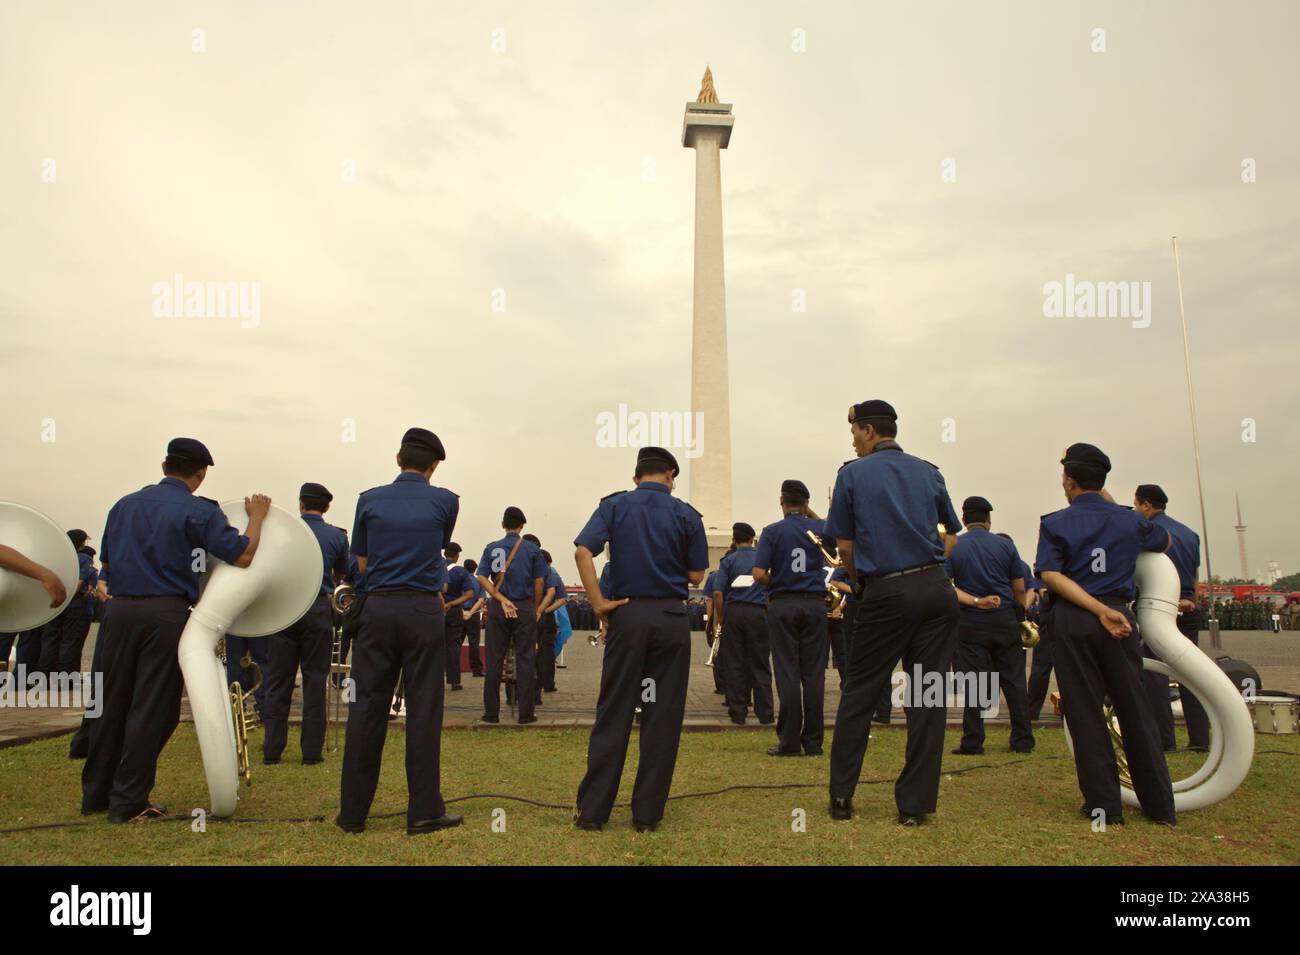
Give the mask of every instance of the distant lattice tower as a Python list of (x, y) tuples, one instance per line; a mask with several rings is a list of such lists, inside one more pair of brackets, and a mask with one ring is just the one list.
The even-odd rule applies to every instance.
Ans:
[(1236, 523), (1235, 528), (1238, 539), (1241, 570), (1241, 579), (1246, 580), (1252, 579), (1249, 573), (1245, 532), (1247, 527), (1243, 523), (1240, 506), (1239, 495), (1234, 492), (1236, 503)]

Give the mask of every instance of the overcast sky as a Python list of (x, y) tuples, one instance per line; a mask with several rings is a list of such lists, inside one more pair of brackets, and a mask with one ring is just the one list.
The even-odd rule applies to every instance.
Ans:
[[(329, 520), (350, 529), (357, 493), (391, 479), (398, 438), (412, 424), (436, 430), (449, 452), (434, 481), (461, 494), (459, 540), (473, 556), (498, 532), (502, 508), (517, 504), (572, 581), (572, 540), (601, 496), (630, 485), (635, 450), (596, 446), (601, 411), (689, 409), (694, 156), (680, 145), (682, 114), (710, 63), (721, 101), (734, 104), (735, 130), (722, 160), (736, 518), (760, 526), (777, 518), (780, 480), (802, 478), (822, 505), (838, 464), (852, 455), (844, 410), (854, 401), (883, 396), (899, 409), (901, 445), (942, 467), (955, 500), (979, 493), (1032, 561), (1038, 516), (1063, 505), (1057, 461), (1065, 444), (1089, 440), (1111, 454), (1115, 497), (1127, 501), (1138, 482), (1162, 483), (1173, 515), (1200, 529), (1170, 235), (1179, 235), (1215, 572), (1238, 574), (1232, 493), (1240, 492), (1254, 573), (1276, 559), (1285, 573), (1300, 570), (1295, 498), (1298, 392), (1300, 10), (1293, 3), (664, 3), (168, 2), (95, 5), (47, 0), (9, 0), (0, 7), (0, 381), (0, 498), (24, 502), (99, 539), (108, 508), (122, 495), (154, 481), (169, 436), (199, 436), (217, 460), (201, 493), (223, 500), (261, 490), (292, 509), (301, 481), (322, 481), (337, 495)], [(1150, 320), (1045, 317), (1045, 283), (1150, 282)], [(186, 281), (258, 283), (259, 319), (155, 316), (155, 286)]]

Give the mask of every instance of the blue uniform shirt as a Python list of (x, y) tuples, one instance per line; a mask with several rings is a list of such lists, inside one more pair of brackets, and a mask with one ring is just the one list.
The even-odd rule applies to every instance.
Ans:
[(1039, 578), (1035, 576), (1028, 563), (1024, 562), (1022, 558), (1021, 563), (1021, 572), (1023, 577), (1026, 590), (1036, 590), (1041, 589), (1045, 586)]
[[(756, 562), (757, 550), (752, 547), (738, 547), (736, 551), (724, 557), (716, 574), (715, 585), (718, 591), (722, 592), (725, 604), (743, 603), (765, 606), (767, 602), (767, 587), (752, 580), (752, 572)], [(743, 583), (737, 584), (737, 579), (749, 577), (748, 584)]]
[(788, 592), (803, 593), (824, 593), (826, 589), (825, 565), (818, 548), (807, 536), (807, 530), (819, 535), (825, 534), (825, 522), (792, 513), (764, 528), (760, 536), (753, 565), (770, 572), (769, 592), (773, 594)]
[(215, 501), (194, 495), (183, 481), (174, 477), (164, 477), (159, 483), (125, 496), (112, 507), (106, 522), (100, 559), (113, 596), (180, 596), (197, 603), (200, 573), (194, 552), (199, 549), (233, 565), (248, 547), (248, 538), (237, 533)]
[(326, 594), (332, 593), (334, 585), (332, 573), (337, 572), (342, 579), (347, 576), (349, 568), (349, 551), (347, 535), (343, 529), (326, 523), (321, 515), (305, 514), (301, 516), (316, 537), (321, 548), (324, 568), (321, 593)]
[(906, 453), (893, 442), (881, 443), (872, 453), (846, 464), (838, 472), (827, 522), (828, 534), (837, 539), (853, 540), (855, 571), (872, 577), (944, 561), (944, 547), (936, 526), (942, 522), (950, 532), (961, 527), (942, 476), (936, 466)]
[(605, 599), (613, 599), (611, 595), (612, 563), (607, 561), (602, 569), (598, 584), (598, 588), (600, 592)]
[[(463, 595), (467, 590), (474, 594), (477, 587), (477, 582), (469, 572), (462, 566), (458, 564), (452, 564), (448, 570), (448, 579), (445, 597), (447, 601), (454, 601)], [(473, 604), (476, 598), (472, 597), (459, 607), (466, 609)]]
[(1041, 518), (1035, 571), (1039, 576), (1048, 571), (1063, 573), (1094, 597), (1109, 596), (1130, 600), (1134, 597), (1134, 575), (1138, 553), (1144, 551), (1163, 552), (1170, 539), (1165, 531), (1133, 510), (1107, 501), (1097, 492), (1086, 492), (1075, 497), (1068, 506)]
[(605, 497), (575, 540), (575, 546), (584, 546), (594, 554), (610, 543), (611, 599), (630, 597), (688, 597), (687, 571), (703, 571), (709, 564), (706, 534), (699, 512), (673, 496), (667, 485), (644, 480), (633, 491), (619, 492)]
[(1168, 532), (1172, 541), (1168, 554), (1180, 576), (1180, 599), (1193, 599), (1195, 594), (1196, 580), (1200, 559), (1200, 544), (1199, 535), (1190, 528), (1169, 516), (1162, 510), (1153, 515), (1152, 522)]
[(91, 556), (80, 550), (77, 553), (79, 568), (79, 577), (80, 585), (77, 592), (84, 594), (95, 589), (98, 578), (98, 573), (95, 569)]
[[(1006, 610), (1015, 600), (1010, 580), (1024, 577), (1023, 564), (1013, 543), (992, 533), (983, 527), (971, 527), (959, 537), (950, 555), (947, 566), (949, 575), (960, 589), (975, 597), (995, 595), (1002, 599), (1000, 610)], [(962, 612), (990, 613), (998, 612), (963, 606)]]
[(513, 602), (534, 599), (534, 581), (539, 578), (545, 580), (549, 568), (539, 548), (529, 540), (522, 540), (518, 532), (511, 532), (501, 539), (486, 546), (476, 572), (480, 576), (495, 582), (517, 541), (519, 547), (498, 589), (505, 597)]
[(446, 564), (441, 551), (453, 532), (458, 514), (459, 498), (451, 491), (429, 485), (420, 473), (402, 472), (390, 483), (363, 492), (358, 501), (352, 537), (352, 553), (367, 558), (366, 592), (373, 593), (389, 590), (412, 590), (436, 593), (441, 591), (446, 579)]
[(544, 581), (544, 589), (554, 588), (553, 599), (563, 600), (567, 598), (567, 590), (560, 576), (553, 566), (550, 566)]

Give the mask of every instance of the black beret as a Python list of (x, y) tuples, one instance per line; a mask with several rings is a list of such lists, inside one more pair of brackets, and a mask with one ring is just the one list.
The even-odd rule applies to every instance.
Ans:
[(505, 509), (503, 516), (503, 523), (513, 526), (521, 525), (526, 523), (526, 519), (524, 514), (520, 508), (514, 506), (510, 506)]
[(991, 504), (986, 498), (979, 496), (972, 496), (965, 499), (962, 504), (962, 508), (963, 512), (991, 512), (993, 508)]
[(810, 494), (806, 485), (801, 481), (790, 479), (782, 481), (781, 490), (782, 495), (795, 495), (809, 498)]
[(411, 446), (421, 448), (433, 452), (437, 460), (442, 461), (446, 459), (444, 447), (438, 437), (431, 431), (421, 428), (410, 428), (404, 434), (401, 442), (402, 446)]
[(169, 440), (167, 447), (166, 454), (178, 456), (205, 466), (212, 466), (214, 463), (209, 451), (204, 444), (196, 439), (180, 437)]
[(92, 557), (96, 556), (97, 552), (96, 549), (90, 546), (85, 546), (81, 549), (87, 554)]
[(540, 548), (540, 540), (536, 535), (531, 533), (523, 534), (523, 539), (532, 542)]
[(76, 548), (81, 548), (85, 543), (89, 536), (84, 530), (78, 529), (72, 529), (67, 532), (67, 535)]
[(455, 542), (448, 542), (444, 547), (444, 553), (453, 553), (458, 554), (462, 552), (462, 546)]
[(733, 524), (733, 538), (743, 541), (748, 540), (752, 540), (756, 534), (755, 529), (747, 523), (743, 522), (737, 522)]
[(1100, 449), (1093, 445), (1085, 443), (1071, 444), (1064, 452), (1060, 463), (1064, 465), (1072, 464), (1102, 469), (1103, 473), (1108, 473), (1111, 468), (1111, 461)]
[(662, 470), (670, 470), (674, 478), (680, 474), (678, 463), (673, 455), (664, 448), (656, 447), (643, 447), (638, 452), (637, 465), (662, 466)]
[(313, 482), (307, 482), (301, 485), (299, 496), (300, 499), (317, 499), (322, 500), (328, 503), (332, 501), (333, 495), (321, 484)]
[(886, 401), (879, 399), (871, 399), (852, 405), (849, 410), (848, 419), (850, 423), (865, 419), (880, 418), (892, 420), (897, 420), (896, 410)]
[(1168, 502), (1168, 497), (1160, 486), (1153, 484), (1144, 484), (1138, 486), (1135, 493), (1136, 498), (1146, 501), (1159, 508), (1164, 508)]
[(549, 564), (553, 563), (552, 557), (550, 553), (546, 549), (541, 549), (540, 552), (543, 557), (546, 561)]

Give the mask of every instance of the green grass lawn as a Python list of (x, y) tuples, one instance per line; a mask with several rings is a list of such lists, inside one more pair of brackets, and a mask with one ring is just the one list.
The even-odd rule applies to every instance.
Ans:
[[(1127, 825), (1096, 834), (1076, 813), (1081, 801), (1060, 730), (1040, 730), (1038, 752), (1026, 758), (1008, 753), (1006, 728), (991, 729), (985, 757), (946, 757), (938, 814), (920, 829), (897, 827), (891, 785), (902, 763), (904, 731), (878, 727), (871, 742), (852, 822), (834, 823), (826, 814), (828, 758), (771, 759), (762, 752), (773, 740), (770, 732), (700, 732), (684, 734), (673, 789), (674, 797), (739, 785), (803, 784), (803, 788), (740, 791), (671, 801), (659, 832), (636, 834), (627, 807), (636, 760), (635, 733), (618, 809), (603, 833), (576, 831), (569, 810), (540, 808), (496, 796), (454, 802), (451, 809), (466, 816), (463, 828), (415, 838), (405, 836), (404, 732), (390, 732), (374, 813), (398, 815), (372, 819), (365, 834), (349, 837), (331, 824), (338, 801), (340, 756), (312, 768), (296, 763), (296, 731), (291, 732), (291, 760), (271, 768), (257, 764), (236, 816), (246, 822), (209, 821), (206, 832), (193, 832), (188, 820), (116, 827), (95, 816), (88, 825), (0, 834), (0, 864), (752, 864), (1295, 864), (1300, 862), (1300, 833), (1294, 795), (1300, 737), (1257, 737), (1258, 750), (1284, 750), (1292, 755), (1257, 755), (1252, 773), (1234, 796), (1209, 809), (1183, 814), (1176, 830), (1156, 826), (1130, 809)], [(585, 764), (586, 729), (535, 731), (446, 731), (442, 744), (444, 795), (450, 800), (473, 793), (514, 795), (570, 807)], [(66, 759), (67, 736), (0, 751), (0, 828), (82, 820), (78, 813), (81, 763)], [(207, 794), (192, 726), (184, 723), (162, 755), (154, 797), (176, 813), (207, 804)], [(1197, 757), (1179, 753), (1170, 764), (1176, 776), (1188, 775)], [(806, 811), (806, 832), (792, 831), (796, 810)], [(251, 820), (316, 817), (325, 821), (257, 823)], [(493, 831), (494, 810), (504, 810), (505, 831)], [(948, 730), (947, 749), (957, 745), (958, 732)], [(260, 753), (260, 730), (251, 739)]]

